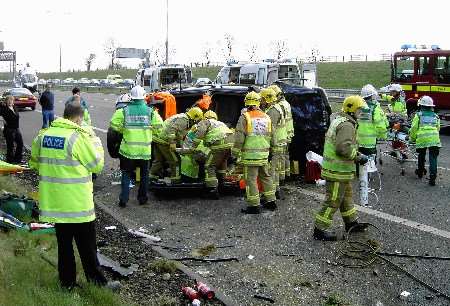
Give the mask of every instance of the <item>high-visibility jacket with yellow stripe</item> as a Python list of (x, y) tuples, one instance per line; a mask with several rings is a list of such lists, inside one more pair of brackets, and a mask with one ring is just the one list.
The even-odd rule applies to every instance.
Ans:
[(434, 112), (430, 110), (420, 111), (416, 113), (413, 119), (410, 131), (410, 140), (416, 143), (416, 148), (424, 148), (436, 146), (441, 147), (439, 132), (440, 128), (440, 119)]
[(394, 113), (406, 116), (407, 112), (406, 103), (402, 95), (400, 95), (396, 100), (393, 96), (389, 95), (383, 94), (381, 95), (381, 99), (382, 101), (386, 101), (391, 104), (389, 105), (388, 106), (389, 110)]
[(283, 109), (281, 105), (277, 103), (271, 105), (265, 112), (270, 117), (272, 124), (272, 133), (274, 133), (275, 141), (276, 145), (273, 151), (278, 153), (282, 152), (284, 147), (287, 143), (287, 135), (285, 115)]
[(388, 123), (385, 115), (379, 104), (380, 103), (368, 103), (368, 108), (362, 108), (361, 116), (358, 120), (357, 134), (357, 138), (358, 146), (361, 147), (371, 149), (375, 148), (376, 146), (377, 139), (386, 139), (386, 136)]
[(99, 173), (104, 167), (104, 153), (100, 139), (86, 129), (67, 119), (57, 118), (48, 129), (42, 129), (33, 141), (30, 164), (31, 168), (38, 170), (39, 174), (39, 194), (40, 220), (44, 222), (65, 223), (83, 223), (95, 220), (93, 196), (92, 173)]
[(285, 119), (287, 138), (287, 140), (289, 143), (294, 135), (294, 133), (293, 120), (291, 107), (288, 101), (284, 98), (283, 98), (278, 102), (282, 107), (285, 115)]
[(340, 125), (349, 121), (349, 119), (344, 116), (338, 114), (335, 119), (331, 122), (330, 126), (326, 134), (325, 141), (323, 158), (322, 169), (322, 177), (327, 180), (332, 181), (348, 181), (353, 179), (356, 169), (355, 163), (354, 161), (357, 155), (356, 131), (353, 126), (350, 134), (345, 136), (348, 156), (343, 156), (337, 152), (337, 147), (339, 146), (337, 138), (337, 133)]
[(130, 159), (136, 159), (149, 160), (151, 156), (152, 128), (151, 123), (153, 116), (157, 116), (157, 113), (153, 111), (153, 108), (147, 106), (143, 100), (133, 100), (130, 104), (121, 109), (116, 110), (111, 120), (110, 124), (111, 128), (124, 135), (118, 152), (123, 156)]
[(259, 109), (255, 109), (244, 113), (240, 118), (237, 125), (235, 135), (235, 144), (233, 150), (235, 154), (240, 156), (242, 164), (247, 165), (256, 165), (258, 166), (267, 164), (269, 154), (274, 145), (274, 141), (271, 128), (271, 120), (269, 116)]
[(154, 138), (154, 141), (161, 144), (179, 144), (184, 138), (189, 130), (190, 126), (190, 120), (186, 113), (181, 113), (172, 116), (164, 121), (162, 127), (158, 136)]
[(220, 150), (229, 149), (233, 147), (233, 131), (227, 127), (225, 123), (217, 120), (208, 118), (201, 121), (191, 129), (193, 133), (189, 132), (186, 136), (185, 142), (192, 141), (192, 145), (194, 148), (199, 145), (202, 140), (204, 145), (214, 151)]

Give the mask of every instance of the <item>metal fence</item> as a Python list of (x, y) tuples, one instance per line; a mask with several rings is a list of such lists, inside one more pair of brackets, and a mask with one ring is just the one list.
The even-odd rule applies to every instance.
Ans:
[(360, 90), (356, 89), (324, 89), (328, 97), (328, 98), (337, 99), (343, 99), (348, 96), (354, 95), (358, 95), (360, 94)]
[(316, 56), (302, 57), (298, 59), (301, 62), (344, 62), (367, 61), (391, 61), (393, 55), (384, 53), (385, 54), (378, 54), (374, 55), (362, 54), (340, 55), (331, 55)]

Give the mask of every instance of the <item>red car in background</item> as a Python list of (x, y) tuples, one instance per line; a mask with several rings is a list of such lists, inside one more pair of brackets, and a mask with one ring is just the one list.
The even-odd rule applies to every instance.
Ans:
[(2, 95), (0, 99), (1, 101), (5, 101), (6, 96), (10, 95), (14, 97), (14, 105), (18, 108), (24, 108), (29, 107), (33, 110), (35, 110), (37, 101), (38, 101), (38, 98), (31, 93), (31, 91), (25, 88), (11, 88), (13, 89), (6, 90)]

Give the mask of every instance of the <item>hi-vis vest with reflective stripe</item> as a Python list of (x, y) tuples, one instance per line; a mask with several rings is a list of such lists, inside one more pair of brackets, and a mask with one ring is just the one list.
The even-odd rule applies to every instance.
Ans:
[[(164, 121), (162, 128), (158, 136), (153, 140), (156, 142), (163, 144), (176, 143), (176, 141), (182, 140), (187, 132), (188, 131), (183, 131), (183, 133), (179, 135), (176, 134), (176, 128), (173, 127), (177, 125), (178, 125), (180, 120), (184, 120), (189, 123), (189, 118), (186, 113), (181, 113), (172, 116)], [(181, 139), (177, 139), (177, 137), (180, 137), (181, 135)]]
[[(274, 108), (280, 115), (280, 122), (276, 123), (276, 126), (274, 126), (274, 130), (272, 131), (275, 135), (274, 134), (275, 139), (275, 143), (277, 147), (283, 147), (286, 145), (287, 141), (287, 134), (285, 116), (283, 109), (281, 105), (276, 103), (272, 105), (266, 110), (266, 114), (270, 109)], [(274, 149), (277, 150), (277, 148)]]
[[(344, 122), (348, 121), (348, 119), (342, 116), (337, 116), (331, 123), (326, 135), (324, 149), (324, 153), (322, 167), (322, 177), (330, 181), (348, 181), (353, 179), (356, 168), (355, 163), (353, 159), (347, 159), (340, 156), (336, 153), (336, 137), (337, 127)], [(352, 152), (352, 157), (356, 157), (357, 152), (356, 149), (356, 141), (354, 141)]]
[(271, 119), (263, 112), (259, 110), (253, 110), (244, 113), (246, 121), (246, 135), (242, 150), (242, 154), (241, 156), (243, 164), (251, 164), (253, 160), (257, 163), (263, 160), (267, 161), (270, 151), (271, 142), (270, 144), (271, 130)]
[(205, 145), (209, 147), (213, 150), (227, 149), (233, 146), (233, 142), (225, 142), (224, 139), (233, 133), (226, 125), (226, 124), (220, 121), (213, 119), (207, 119), (210, 124), (210, 128), (206, 134), (204, 141)]
[(416, 148), (425, 148), (435, 146), (439, 147), (441, 146), (439, 134), (439, 129), (440, 121), (438, 117), (434, 112), (430, 111), (419, 111), (415, 116), (411, 126), (418, 125), (418, 127), (416, 135), (412, 135), (416, 141)]
[(290, 104), (284, 99), (285, 98), (281, 99), (279, 103), (283, 108), (285, 116), (286, 131), (287, 135), (287, 139), (290, 140), (294, 135), (294, 130), (293, 123), (292, 112)]
[(38, 169), (40, 178), (39, 185), (39, 194), (40, 220), (44, 222), (65, 223), (83, 223), (95, 220), (95, 215), (93, 198), (92, 171), (99, 172), (103, 167), (103, 151), (99, 140), (74, 123), (58, 117), (53, 123), (51, 128), (42, 130), (33, 143), (31, 167)]
[(151, 144), (152, 140), (151, 119), (153, 109), (148, 107), (142, 100), (137, 103), (133, 102), (123, 108), (124, 116), (123, 138), (120, 146), (119, 153), (125, 157), (131, 159), (138, 159), (149, 160), (151, 157)]
[(375, 148), (377, 139), (377, 132), (374, 123), (374, 117), (375, 105), (369, 105), (369, 107), (361, 109), (361, 117), (358, 119), (357, 136), (358, 147), (369, 148)]

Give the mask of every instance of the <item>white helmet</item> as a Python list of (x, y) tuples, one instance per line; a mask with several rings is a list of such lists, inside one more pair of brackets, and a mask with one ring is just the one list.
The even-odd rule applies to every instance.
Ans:
[(377, 91), (373, 85), (369, 84), (366, 84), (361, 90), (361, 97), (365, 99), (371, 97), (371, 99), (375, 100), (378, 98), (378, 94)]
[(423, 96), (419, 99), (418, 104), (420, 106), (435, 107), (434, 102), (432, 98), (428, 96)]
[(120, 97), (119, 95), (118, 102), (129, 102), (131, 101), (131, 97), (130, 94), (126, 93), (124, 95), (123, 93)]
[(131, 89), (130, 94), (132, 100), (141, 100), (145, 98), (145, 92), (144, 88), (138, 85), (136, 86), (135, 86)]
[(399, 92), (399, 93), (403, 91), (402, 86), (399, 84), (391, 84), (389, 87), (389, 91), (392, 91)]

